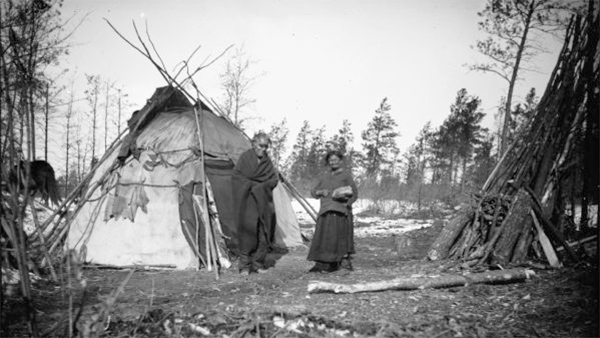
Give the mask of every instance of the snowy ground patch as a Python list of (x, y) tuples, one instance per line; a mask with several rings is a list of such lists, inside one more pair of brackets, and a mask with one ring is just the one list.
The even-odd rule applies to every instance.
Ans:
[[(413, 219), (404, 217), (405, 213), (414, 209), (409, 205), (397, 205), (394, 209), (396, 212), (392, 214), (382, 215), (375, 215), (361, 216), (362, 212), (369, 209), (371, 202), (367, 200), (358, 200), (354, 206), (354, 233), (356, 237), (388, 236), (395, 235), (409, 231), (428, 227), (432, 225), (434, 221), (433, 219)], [(311, 235), (314, 230), (315, 222), (300, 202), (294, 199), (292, 204), (303, 233)], [(319, 207), (319, 200), (310, 198), (305, 200), (311, 205), (313, 209), (318, 211)]]
[[(357, 237), (365, 237), (384, 236), (397, 235), (406, 232), (428, 227), (433, 225), (434, 220), (421, 220), (401, 218), (395, 219), (383, 219), (375, 217), (369, 217), (367, 218), (355, 217), (355, 224), (354, 235)], [(360, 226), (366, 222), (367, 226)]]

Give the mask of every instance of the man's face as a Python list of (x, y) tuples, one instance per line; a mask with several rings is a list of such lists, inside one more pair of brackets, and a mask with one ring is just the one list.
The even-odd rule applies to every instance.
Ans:
[(262, 158), (265, 154), (267, 150), (269, 147), (269, 142), (268, 140), (263, 138), (256, 139), (258, 140), (253, 141), (253, 147), (256, 154), (259, 158)]

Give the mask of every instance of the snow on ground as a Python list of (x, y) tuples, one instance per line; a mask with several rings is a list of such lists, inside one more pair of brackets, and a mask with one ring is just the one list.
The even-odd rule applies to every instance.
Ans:
[[(406, 232), (431, 226), (434, 220), (421, 220), (401, 218), (397, 219), (383, 219), (375, 217), (362, 218), (360, 217), (355, 217), (355, 224), (354, 235), (357, 237), (363, 237), (382, 236), (397, 235)], [(361, 223), (368, 223), (368, 226), (361, 226)]]
[[(354, 205), (353, 211), (354, 215), (354, 234), (356, 237), (379, 236), (387, 236), (400, 234), (412, 230), (428, 227), (432, 225), (434, 220), (413, 219), (402, 217), (406, 212), (414, 209), (411, 206), (398, 204), (397, 202), (391, 201), (383, 204), (383, 208), (387, 216), (381, 215), (375, 215), (361, 216), (362, 212), (369, 209), (372, 203), (370, 200), (359, 199)], [(302, 232), (312, 234), (314, 230), (315, 221), (310, 216), (301, 203), (294, 199), (292, 205), (296, 213)], [(305, 200), (311, 205), (314, 210), (318, 211), (319, 207), (319, 200), (310, 198)]]

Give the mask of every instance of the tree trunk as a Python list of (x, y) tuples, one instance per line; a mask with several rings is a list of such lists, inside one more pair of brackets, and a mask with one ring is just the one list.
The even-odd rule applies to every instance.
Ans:
[(512, 203), (511, 208), (502, 225), (502, 232), (495, 245), (491, 259), (492, 263), (497, 264), (505, 265), (511, 262), (519, 238), (523, 231), (530, 231), (531, 227), (531, 219), (529, 213), (531, 209), (532, 199), (526, 191), (520, 190)]
[(45, 108), (45, 129), (44, 127), (45, 139), (44, 158), (47, 162), (48, 160), (48, 150), (49, 122), (49, 85), (50, 84), (46, 83)]
[(511, 263), (517, 263), (521, 262), (527, 258), (528, 252), (533, 239), (532, 223), (528, 222), (521, 230), (521, 232), (511, 259)]
[(70, 117), (67, 118), (66, 131), (66, 136), (65, 157), (65, 179), (64, 192), (65, 196), (68, 192), (69, 180), (69, 157), (70, 143), (69, 145), (70, 139)]
[(523, 34), (518, 48), (512, 73), (509, 83), (508, 93), (506, 98), (504, 120), (501, 137), (500, 157), (505, 152), (508, 146), (508, 131), (510, 126), (512, 98), (515, 86), (518, 79), (518, 73), (522, 56), (524, 52), (531, 21), (532, 16), (534, 12), (534, 7), (535, 1), (531, 1), (524, 25)]
[(121, 102), (122, 98), (121, 93), (121, 89), (118, 89), (118, 113), (117, 130), (117, 134), (120, 135), (121, 135)]
[(467, 157), (465, 156), (463, 160), (462, 172), (461, 183), (460, 193), (461, 195), (464, 193), (467, 175), (466, 176), (467, 170)]
[(30, 160), (36, 160), (36, 147), (35, 124), (35, 120), (33, 96), (33, 89), (29, 87), (28, 94), (28, 110), (27, 112), (29, 116), (28, 129), (30, 133), (29, 138), (31, 158)]
[(96, 144), (96, 140), (97, 118), (97, 103), (98, 97), (97, 99), (98, 94), (96, 92), (94, 99), (94, 101), (92, 113), (93, 114), (92, 119), (92, 134), (91, 155), (91, 163), (90, 167), (94, 167), (94, 158), (96, 157), (95, 152)]

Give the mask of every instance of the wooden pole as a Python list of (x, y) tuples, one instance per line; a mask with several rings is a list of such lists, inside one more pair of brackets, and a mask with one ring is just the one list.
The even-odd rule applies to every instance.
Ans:
[(540, 201), (531, 188), (527, 186), (524, 186), (525, 190), (529, 193), (532, 198), (534, 202), (532, 206), (537, 215), (541, 220), (544, 227), (549, 230), (553, 237), (561, 243), (571, 258), (577, 261), (579, 260), (577, 254), (573, 250), (568, 244), (562, 235), (552, 224), (544, 214), (542, 206)]
[(53, 266), (47, 249), (46, 244), (45, 238), (41, 230), (34, 203), (33, 199), (30, 199), (30, 207), (33, 221), (37, 232), (40, 239), (40, 246), (42, 253), (47, 261), (51, 274), (52, 280), (55, 282), (59, 282)]
[(540, 225), (535, 213), (533, 210), (529, 210), (534, 223), (540, 243), (548, 261), (551, 267), (560, 267), (561, 264), (551, 243), (547, 236)]
[(318, 214), (315, 210), (304, 198), (295, 188), (295, 187), (285, 180), (281, 180), (284, 184), (284, 185), (290, 192), (294, 196), (309, 215), (316, 223), (318, 215)]
[[(207, 262), (214, 261), (215, 263), (215, 275), (216, 279), (219, 279), (219, 271), (217, 261), (218, 259), (214, 252), (210, 252), (215, 249), (213, 246), (211, 223), (208, 214), (206, 179), (203, 136), (201, 132), (200, 116), (199, 118), (198, 109), (201, 113), (201, 105), (199, 108), (197, 103), (194, 107), (194, 112), (197, 130), (196, 130), (201, 152), (200, 156), (201, 162), (202, 193), (202, 216), (206, 230), (206, 240), (207, 244), (206, 251), (208, 256), (210, 253), (210, 257), (207, 257)], [(200, 102), (199, 98), (197, 102)]]

